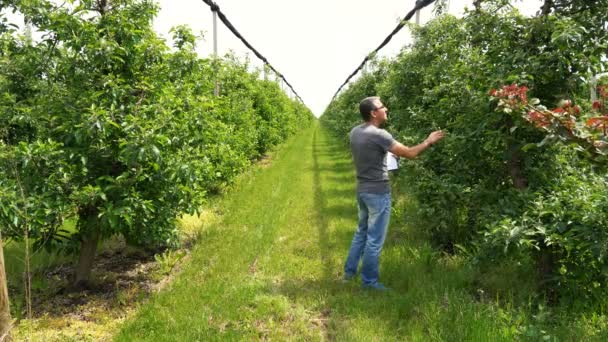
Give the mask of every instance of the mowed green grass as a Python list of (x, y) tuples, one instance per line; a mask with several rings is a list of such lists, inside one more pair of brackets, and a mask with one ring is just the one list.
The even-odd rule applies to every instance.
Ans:
[[(470, 270), (460, 258), (438, 254), (426, 242), (422, 228), (413, 226), (407, 214), (413, 205), (403, 193), (393, 191), (395, 209), (381, 261), (381, 280), (394, 290), (382, 293), (362, 289), (357, 279), (344, 285), (341, 281), (343, 263), (356, 225), (355, 180), (350, 156), (343, 142), (332, 136), (319, 125), (315, 125), (287, 143), (275, 153), (270, 166), (256, 168), (242, 178), (234, 190), (212, 204), (219, 217), (208, 224), (203, 223), (199, 243), (193, 250), (191, 259), (169, 285), (143, 305), (115, 336), (116, 341), (238, 341), (242, 340), (431, 341), (498, 341), (555, 339), (557, 335), (574, 340), (585, 335), (587, 340), (602, 339), (601, 327), (607, 321), (603, 317), (578, 324), (548, 322), (535, 306), (515, 308), (502, 298), (485, 298), (475, 291)], [(551, 331), (545, 330), (547, 326), (556, 327)]]

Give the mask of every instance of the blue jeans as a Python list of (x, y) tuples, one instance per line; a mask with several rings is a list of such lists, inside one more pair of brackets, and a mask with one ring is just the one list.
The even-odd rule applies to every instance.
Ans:
[(378, 283), (379, 273), (379, 259), (385, 239), (390, 218), (391, 204), (391, 193), (385, 193), (377, 194), (375, 193), (357, 193), (357, 197), (359, 212), (359, 219), (357, 231), (355, 232), (344, 269), (346, 277), (351, 277), (356, 274), (360, 259), (362, 259), (361, 278), (364, 285), (373, 285)]

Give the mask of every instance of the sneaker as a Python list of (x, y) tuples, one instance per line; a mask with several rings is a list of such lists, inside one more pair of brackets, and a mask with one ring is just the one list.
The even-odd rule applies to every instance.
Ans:
[(375, 282), (377, 283), (369, 284), (364, 284), (361, 286), (365, 289), (375, 290), (380, 291), (390, 291), (390, 288), (387, 287), (382, 284), (383, 283)]
[(346, 283), (351, 281), (355, 276), (354, 274), (344, 274), (344, 275), (341, 281), (343, 282), (341, 283)]

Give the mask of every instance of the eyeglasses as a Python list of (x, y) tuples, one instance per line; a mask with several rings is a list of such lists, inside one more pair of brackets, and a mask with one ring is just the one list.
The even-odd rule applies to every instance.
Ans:
[(374, 109), (374, 110), (378, 110), (386, 108), (384, 105), (382, 106)]

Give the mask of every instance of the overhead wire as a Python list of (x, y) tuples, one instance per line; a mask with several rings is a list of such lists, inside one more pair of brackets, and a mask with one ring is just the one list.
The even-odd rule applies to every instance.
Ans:
[(210, 0), (201, 0), (210, 7), (211, 11), (216, 13), (220, 19), (229, 30), (239, 39), (243, 42), (245, 46), (251, 50), (264, 64), (264, 65), (269, 67), (291, 90), (295, 96), (299, 99), (301, 103), (305, 103), (302, 99), (292, 86), (287, 80), (284, 75), (279, 72), (268, 62), (267, 58), (257, 51), (236, 29), (220, 9), (219, 5), (217, 5), (214, 1)]
[(415, 6), (399, 23), (393, 30), (374, 51), (366, 56), (356, 70), (350, 74), (344, 82), (338, 89), (332, 98), (332, 103), (335, 99), (339, 93), (342, 89), (364, 66), (371, 58), (373, 56), (386, 45), (388, 44), (393, 37), (395, 35), (404, 27), (406, 22), (414, 16), (416, 12), (434, 2), (436, 0), (416, 0)]

